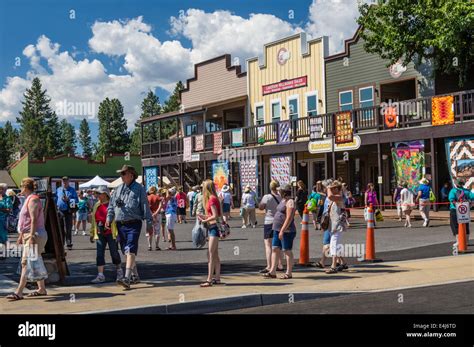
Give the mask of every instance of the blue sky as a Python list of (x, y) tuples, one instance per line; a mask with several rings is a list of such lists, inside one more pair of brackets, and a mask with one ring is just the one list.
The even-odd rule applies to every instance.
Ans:
[[(342, 39), (351, 37), (356, 27), (357, 6), (355, 0), (270, 0), (182, 1), (120, 0), (4, 0), (0, 2), (0, 106), (0, 123), (10, 120), (14, 122), (21, 108), (22, 92), (30, 85), (32, 77), (38, 76), (48, 90), (54, 109), (62, 102), (74, 104), (87, 103), (97, 108), (100, 101), (106, 97), (117, 97), (123, 102), (130, 129), (139, 116), (141, 100), (148, 90), (154, 90), (163, 102), (177, 81), (192, 77), (192, 65), (226, 52), (238, 57), (241, 64), (245, 64), (245, 59), (258, 55), (263, 44), (300, 31), (306, 31), (311, 37), (330, 35), (330, 49), (333, 53), (341, 48)], [(58, 114), (77, 126), (84, 116), (69, 113)], [(97, 128), (95, 115), (88, 115), (95, 136)]]

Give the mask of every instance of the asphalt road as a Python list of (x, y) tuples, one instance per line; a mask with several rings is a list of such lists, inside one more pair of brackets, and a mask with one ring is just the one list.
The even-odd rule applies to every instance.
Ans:
[(385, 292), (374, 293), (354, 294), (323, 298), (292, 303), (263, 306), (252, 308), (222, 312), (226, 314), (389, 314), (474, 314), (474, 281), (466, 282)]
[[(376, 256), (386, 261), (414, 259), (448, 255), (452, 254), (452, 246), (453, 239), (447, 221), (433, 221), (428, 229), (421, 227), (421, 221), (415, 221), (412, 229), (404, 229), (400, 222), (391, 219), (379, 224), (375, 232)], [(177, 245), (178, 251), (164, 250), (169, 243), (161, 242), (162, 251), (148, 251), (145, 233), (141, 233), (138, 259), (140, 276), (145, 279), (171, 277), (207, 273), (207, 248), (197, 249), (192, 247), (191, 232), (194, 223), (191, 221), (186, 224), (176, 224)], [(218, 244), (224, 273), (246, 272), (257, 271), (265, 267), (263, 237), (262, 216), (259, 216), (259, 224), (257, 228), (241, 229), (240, 218), (233, 218), (230, 223), (232, 227), (231, 236)], [(67, 251), (67, 261), (71, 275), (71, 284), (87, 284), (96, 274), (96, 268), (95, 264), (96, 252), (95, 244), (89, 242), (89, 236), (78, 235), (73, 237), (74, 247), (72, 251)], [(358, 251), (357, 256), (363, 256), (366, 233), (366, 223), (361, 219), (353, 219), (351, 228), (343, 235), (343, 244), (352, 245)], [(321, 257), (322, 239), (322, 233), (310, 226), (310, 257), (312, 261)], [(0, 273), (16, 280), (15, 273), (19, 259), (11, 258), (3, 262), (0, 268)], [(295, 258), (299, 257), (300, 232), (298, 232), (293, 249)], [(105, 273), (108, 280), (114, 280), (113, 266), (107, 265)], [(111, 264), (110, 255), (106, 252), (106, 263)], [(354, 257), (348, 259), (349, 263), (354, 263), (358, 260)], [(16, 235), (10, 235), (10, 241), (15, 242)], [(300, 220), (297, 216), (297, 227), (300, 231)]]

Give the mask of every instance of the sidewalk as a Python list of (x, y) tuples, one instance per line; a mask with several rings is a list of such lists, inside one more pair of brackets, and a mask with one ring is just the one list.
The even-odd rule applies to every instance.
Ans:
[(195, 276), (145, 281), (129, 290), (124, 290), (113, 283), (94, 286), (66, 287), (49, 288), (49, 296), (45, 298), (29, 298), (16, 302), (7, 302), (4, 298), (0, 298), (0, 314), (40, 314), (95, 313), (117, 311), (132, 313), (204, 313), (265, 305), (292, 300), (313, 299), (322, 296), (399, 289), (417, 286), (426, 286), (472, 280), (474, 276), (474, 253), (464, 255), (418, 260), (357, 265), (344, 272), (332, 275), (325, 274), (322, 270), (313, 268), (305, 269), (298, 268), (291, 280), (267, 279), (256, 273), (242, 273), (222, 276), (226, 285), (200, 288), (199, 284), (204, 280), (204, 276)]

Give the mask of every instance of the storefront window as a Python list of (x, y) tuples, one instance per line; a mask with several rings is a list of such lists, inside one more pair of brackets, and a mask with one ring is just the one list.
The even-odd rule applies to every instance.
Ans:
[(274, 101), (276, 102), (272, 102), (271, 107), (272, 105), (272, 122), (275, 123), (279, 122), (280, 120), (280, 108), (281, 110), (280, 102), (278, 101)]
[(312, 117), (317, 115), (317, 97), (316, 93), (309, 93), (311, 94), (307, 94), (306, 98), (307, 108), (307, 115), (308, 117)]
[(293, 123), (293, 126), (296, 130), (298, 127), (298, 123), (297, 121), (299, 117), (298, 100), (298, 98), (297, 97), (293, 97), (289, 99), (288, 104), (288, 111), (290, 120), (295, 121), (291, 123)]
[(256, 120), (256, 125), (260, 125), (264, 124), (264, 105), (260, 105), (256, 106), (255, 114)]
[(348, 91), (344, 91), (339, 93), (339, 103), (340, 109), (341, 111), (352, 110), (353, 106), (353, 95), (352, 90)]
[(209, 133), (219, 131), (223, 130), (222, 129), (221, 120), (210, 120), (206, 121), (206, 132)]

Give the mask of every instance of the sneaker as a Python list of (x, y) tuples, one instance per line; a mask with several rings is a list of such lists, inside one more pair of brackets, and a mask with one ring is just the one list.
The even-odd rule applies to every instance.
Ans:
[(116, 281), (118, 281), (124, 277), (124, 274), (122, 269), (118, 269), (120, 270), (117, 270), (117, 274)]
[(130, 282), (132, 284), (136, 284), (140, 283), (140, 279), (138, 275), (132, 275)]
[(130, 289), (130, 280), (128, 278), (124, 277), (122, 278), (117, 280), (116, 282), (119, 286), (120, 285), (126, 289)]
[(408, 227), (408, 222), (405, 222), (404, 226), (405, 228)]
[(412, 228), (412, 225), (410, 224), (408, 224), (408, 228)]
[(244, 225), (240, 228), (244, 229), (247, 228), (247, 227), (248, 226)]
[(423, 224), (423, 227), (426, 227), (427, 225), (427, 221), (425, 220)]
[(86, 236), (86, 232), (84, 230), (82, 233), (82, 236)]
[(90, 282), (96, 284), (105, 282), (105, 276), (103, 275), (97, 275), (97, 277), (93, 280)]
[(78, 232), (76, 230), (73, 235), (76, 236), (78, 235)]
[(429, 226), (430, 221), (428, 219), (426, 222), (426, 227), (430, 227)]

